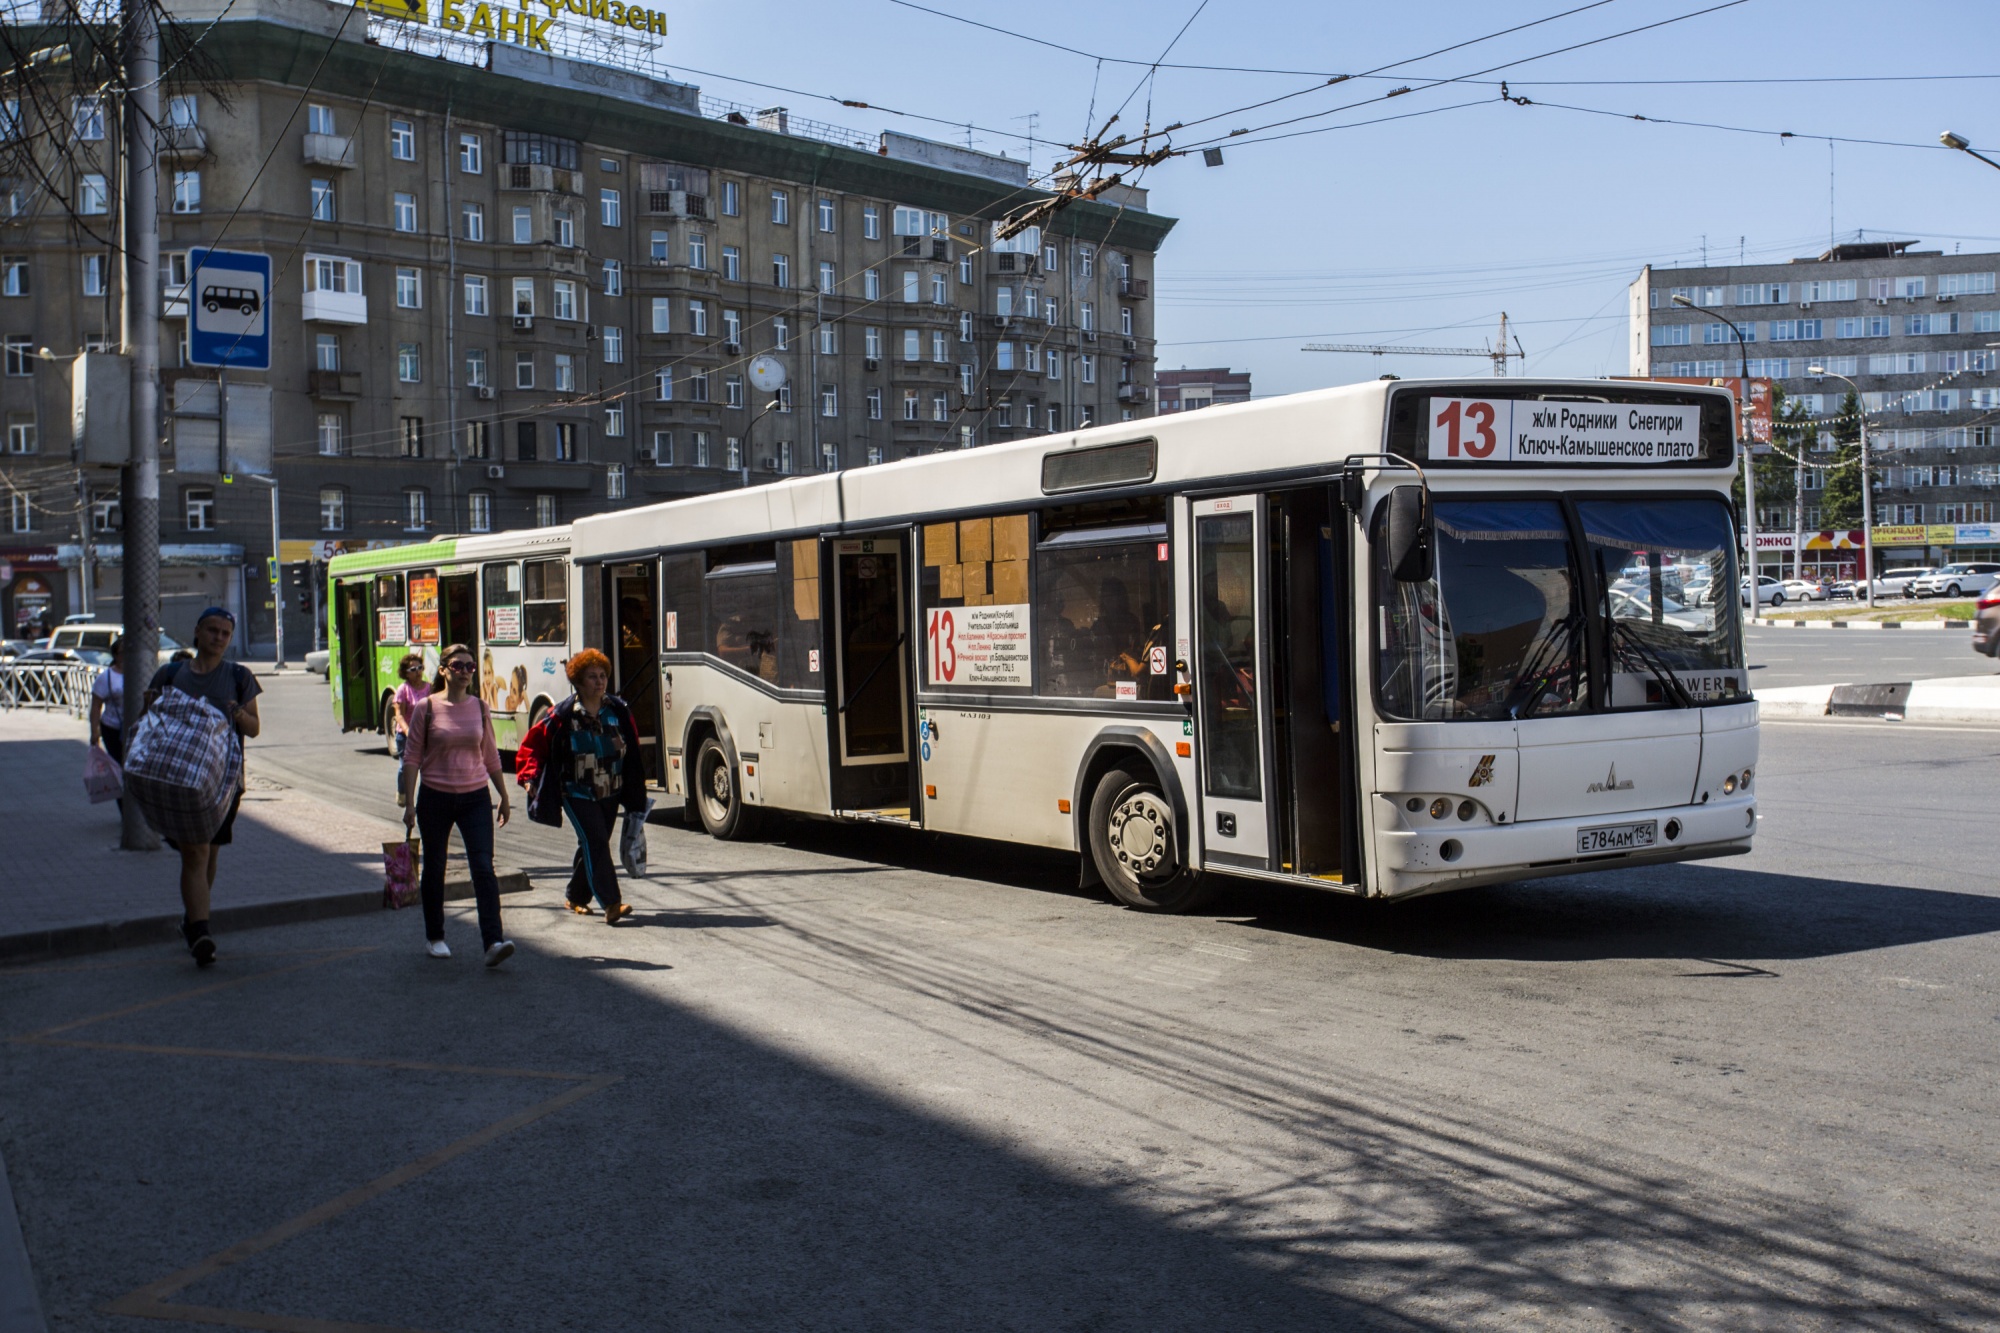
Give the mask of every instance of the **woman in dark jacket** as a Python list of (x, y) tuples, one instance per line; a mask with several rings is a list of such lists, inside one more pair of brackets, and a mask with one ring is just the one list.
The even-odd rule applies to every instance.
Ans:
[(585, 648), (566, 663), (566, 672), (576, 692), (546, 713), (525, 738), (517, 758), (517, 774), (529, 790), (529, 816), (535, 822), (557, 826), (567, 818), (580, 843), (566, 899), (571, 911), (588, 915), (593, 894), (603, 908), (607, 924), (615, 924), (632, 911), (621, 899), (612, 844), (620, 809), (643, 813), (648, 801), (637, 733), (628, 704), (608, 692), (610, 662), (602, 652)]

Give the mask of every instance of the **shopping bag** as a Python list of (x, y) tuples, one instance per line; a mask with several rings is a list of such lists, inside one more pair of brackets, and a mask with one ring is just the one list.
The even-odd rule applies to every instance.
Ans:
[(420, 895), (421, 852), (417, 843), (406, 840), (401, 842), (383, 842), (382, 847), (385, 874), (384, 893), (384, 907), (388, 909), (400, 909), (417, 902)]
[(633, 877), (645, 877), (647, 873), (646, 819), (655, 803), (649, 796), (644, 811), (628, 811), (624, 814), (620, 840), (620, 857), (627, 874)]
[(206, 701), (169, 688), (156, 699), (128, 736), (124, 760), (125, 796), (136, 801), (145, 819), (161, 836), (189, 844), (206, 843), (221, 826), (242, 783), (242, 755), (234, 730), (222, 713)]
[(89, 802), (98, 804), (117, 799), (122, 792), (123, 776), (120, 765), (102, 749), (92, 746), (86, 752), (84, 783)]

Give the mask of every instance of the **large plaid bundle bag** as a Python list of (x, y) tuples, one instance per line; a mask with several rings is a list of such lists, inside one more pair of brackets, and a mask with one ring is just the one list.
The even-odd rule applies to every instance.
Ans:
[(124, 767), (126, 798), (135, 801), (149, 824), (163, 837), (182, 843), (206, 843), (220, 829), (241, 782), (241, 753), (232, 726), (222, 713), (206, 701), (171, 688), (163, 690), (138, 723), (127, 743)]

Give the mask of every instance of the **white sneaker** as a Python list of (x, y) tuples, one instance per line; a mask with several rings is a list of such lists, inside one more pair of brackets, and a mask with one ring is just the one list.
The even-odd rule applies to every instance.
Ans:
[(427, 942), (426, 949), (429, 956), (435, 958), (449, 958), (452, 954), (445, 940), (432, 940)]
[(515, 949), (513, 942), (504, 939), (494, 944), (486, 949), (484, 957), (486, 967), (491, 968), (496, 967), (514, 953)]

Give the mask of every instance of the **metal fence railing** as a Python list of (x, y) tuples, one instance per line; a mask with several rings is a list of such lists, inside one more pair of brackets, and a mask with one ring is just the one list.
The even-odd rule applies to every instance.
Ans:
[(102, 668), (85, 663), (53, 662), (14, 663), (0, 662), (0, 709), (37, 708), (47, 710), (60, 709), (79, 719), (88, 713), (92, 684)]

